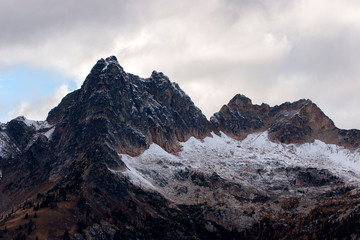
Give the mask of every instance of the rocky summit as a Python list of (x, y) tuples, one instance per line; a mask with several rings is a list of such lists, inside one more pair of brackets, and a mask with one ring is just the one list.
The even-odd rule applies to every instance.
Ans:
[(111, 56), (96, 63), (80, 88), (64, 97), (58, 106), (50, 111), (45, 121), (34, 121), (19, 117), (0, 125), (0, 239), (356, 239), (360, 234), (360, 130), (339, 130), (330, 118), (325, 115), (317, 105), (310, 100), (301, 100), (276, 106), (254, 105), (249, 98), (239, 94), (234, 97), (208, 120), (180, 87), (161, 72), (153, 71), (149, 78), (144, 78), (125, 72), (115, 57)]
[(125, 152), (136, 155), (148, 148), (150, 144), (154, 143), (159, 145), (170, 152), (178, 151), (178, 141), (185, 141), (191, 137), (202, 138), (209, 135), (210, 125), (206, 118), (176, 83), (172, 83), (163, 73), (154, 71), (150, 78), (144, 79), (134, 75), (126, 73), (114, 57), (99, 60), (93, 68), (80, 89), (70, 94), (55, 108), (49, 114), (47, 121), (51, 124), (87, 124), (98, 121), (100, 127), (104, 128), (104, 138), (108, 144), (118, 152)]
[(336, 128), (332, 120), (325, 115), (317, 105), (310, 100), (303, 99), (292, 103), (287, 102), (278, 106), (271, 107), (267, 104), (257, 105), (253, 105), (250, 99), (243, 95), (238, 94), (226, 105), (221, 108), (219, 112), (215, 113), (211, 118), (211, 122), (217, 131), (221, 131), (230, 136), (241, 140), (251, 133), (261, 131), (268, 131), (270, 139), (275, 142), (286, 143), (299, 143), (312, 142), (316, 139), (320, 140), (326, 143), (341, 145), (350, 148), (358, 148), (360, 145), (359, 130), (343, 130)]

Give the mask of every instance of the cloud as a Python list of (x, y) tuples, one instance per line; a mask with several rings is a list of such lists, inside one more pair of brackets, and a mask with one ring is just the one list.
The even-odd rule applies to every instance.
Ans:
[(223, 0), (189, 1), (147, 0), (137, 1), (111, 0), (104, 2), (97, 0), (90, 0), (85, 3), (68, 0), (60, 1), (36, 0), (23, 1), (17, 0), (4, 0), (0, 12), (0, 27), (2, 34), (0, 41), (0, 55), (8, 57), (0, 59), (0, 70), (19, 62), (57, 69), (72, 77), (76, 77), (79, 86), (98, 58), (116, 55), (126, 71), (146, 77), (155, 69), (164, 72), (173, 81), (178, 82), (207, 116), (219, 110), (222, 104), (226, 103), (237, 93), (242, 93), (252, 98), (255, 103), (266, 102), (273, 105), (308, 97), (315, 102), (342, 128), (360, 128), (360, 111), (356, 103), (360, 102), (359, 87), (360, 71), (358, 67), (360, 42), (360, 2), (355, 0), (335, 0), (331, 1), (319, 0)]
[(21, 101), (17, 103), (14, 109), (9, 113), (7, 117), (7, 122), (14, 118), (20, 116), (24, 116), (29, 119), (36, 120), (44, 120), (46, 117), (48, 112), (59, 103), (64, 96), (69, 93), (68, 86), (63, 85), (52, 93), (44, 97), (32, 102), (25, 102)]

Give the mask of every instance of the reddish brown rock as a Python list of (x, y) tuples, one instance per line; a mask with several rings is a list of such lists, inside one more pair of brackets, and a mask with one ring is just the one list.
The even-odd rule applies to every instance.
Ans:
[(351, 148), (355, 148), (359, 147), (360, 141), (360, 130), (343, 130), (336, 128), (332, 120), (325, 115), (318, 106), (311, 101), (303, 99), (292, 103), (287, 102), (278, 106), (270, 107), (266, 104), (258, 105), (253, 105), (250, 99), (240, 94), (234, 97), (228, 104), (223, 106), (219, 112), (215, 113), (211, 119), (212, 124), (217, 131), (221, 131), (230, 136), (236, 139), (243, 139), (249, 134), (254, 132), (265, 131), (269, 131), (269, 136), (272, 141), (284, 143), (298, 143), (311, 142), (318, 139), (327, 143), (336, 144)]

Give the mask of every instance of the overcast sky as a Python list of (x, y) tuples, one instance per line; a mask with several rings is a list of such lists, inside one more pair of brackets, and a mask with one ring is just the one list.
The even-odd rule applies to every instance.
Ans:
[(271, 106), (304, 98), (312, 99), (340, 128), (360, 128), (360, 1), (356, 0), (176, 0), (89, 0), (85, 1), (65, 0), (60, 1), (46, 0), (0, 0), (0, 121), (5, 122), (19, 115), (38, 120), (45, 119), (49, 110), (57, 105), (65, 94), (81, 86), (84, 79), (98, 59), (116, 55), (124, 70), (148, 78), (153, 70), (162, 71), (173, 81), (177, 82), (203, 112), (209, 117), (238, 93), (248, 96), (255, 104), (267, 103)]

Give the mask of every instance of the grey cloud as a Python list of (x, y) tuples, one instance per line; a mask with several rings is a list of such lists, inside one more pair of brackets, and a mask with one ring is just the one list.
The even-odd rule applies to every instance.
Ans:
[(6, 121), (9, 121), (14, 118), (18, 116), (25, 116), (30, 119), (35, 120), (44, 120), (48, 113), (55, 105), (61, 101), (61, 100), (69, 91), (67, 86), (65, 84), (52, 93), (39, 99), (34, 102), (28, 103), (30, 102), (19, 101), (11, 112), (8, 113)]

